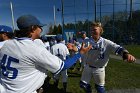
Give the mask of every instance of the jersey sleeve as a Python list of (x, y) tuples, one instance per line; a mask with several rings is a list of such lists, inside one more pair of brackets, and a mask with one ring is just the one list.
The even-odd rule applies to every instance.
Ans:
[(109, 47), (112, 51), (114, 53), (117, 55), (118, 55), (118, 54), (122, 56), (124, 51), (127, 51), (125, 48), (109, 40), (106, 40), (107, 47), (108, 45)]
[(36, 44), (39, 46), (45, 47), (45, 44), (41, 41), (43, 40), (37, 39), (35, 39), (34, 42)]
[(37, 64), (46, 69), (52, 72), (53, 73), (59, 73), (62, 69), (64, 65), (64, 63), (61, 59), (56, 56), (51, 54), (49, 51), (45, 50), (44, 50), (40, 52), (41, 53), (37, 55), (40, 55), (38, 57), (39, 61), (38, 59)]

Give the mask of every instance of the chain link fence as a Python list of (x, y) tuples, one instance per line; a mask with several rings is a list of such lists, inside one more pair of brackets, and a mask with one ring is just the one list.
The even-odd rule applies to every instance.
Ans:
[(68, 29), (75, 29), (76, 35), (77, 36), (78, 36), (78, 32), (83, 30), (87, 32), (89, 37), (90, 35), (90, 28), (91, 24), (95, 21), (100, 21), (102, 24), (104, 29), (104, 33), (103, 35), (104, 37), (113, 41), (120, 44), (140, 44), (139, 38), (140, 36), (140, 21), (138, 21), (140, 18), (140, 0), (61, 0), (61, 1), (63, 4), (63, 11), (62, 15), (63, 23), (63, 30)]

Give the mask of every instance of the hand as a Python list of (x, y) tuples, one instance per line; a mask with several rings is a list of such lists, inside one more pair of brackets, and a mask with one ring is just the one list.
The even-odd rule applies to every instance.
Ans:
[(68, 43), (67, 46), (68, 49), (71, 50), (72, 50), (76, 52), (78, 51), (78, 49), (74, 44), (70, 43)]
[(127, 54), (127, 61), (130, 62), (135, 62), (136, 61), (135, 57), (130, 54)]
[(82, 43), (82, 45), (80, 49), (80, 54), (84, 54), (89, 51), (92, 47), (91, 43), (88, 47), (85, 47), (85, 43)]

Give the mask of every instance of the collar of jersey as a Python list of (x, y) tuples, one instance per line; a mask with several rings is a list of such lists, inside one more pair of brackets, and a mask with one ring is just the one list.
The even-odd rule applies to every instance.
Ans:
[(17, 40), (34, 40), (32, 38), (24, 37), (20, 38), (14, 38)]
[(98, 44), (99, 43), (103, 41), (103, 38), (101, 36), (97, 42), (95, 42), (95, 41), (91, 36), (91, 39), (93, 42)]

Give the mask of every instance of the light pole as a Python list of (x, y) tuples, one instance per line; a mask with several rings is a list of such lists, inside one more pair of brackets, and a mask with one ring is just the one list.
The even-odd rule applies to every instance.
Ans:
[(132, 19), (132, 10), (133, 12), (132, 0), (130, 0), (130, 19)]
[(94, 6), (95, 10), (94, 8), (95, 12), (94, 10), (95, 15), (95, 19), (94, 19), (96, 22), (96, 0), (94, 0)]
[(14, 20), (13, 7), (12, 2), (10, 2), (10, 6), (11, 10), (12, 19), (13, 31), (13, 33), (15, 29)]
[(62, 23), (62, 36), (64, 39), (64, 0), (61, 0), (61, 9), (58, 8), (57, 11), (61, 11), (61, 15)]
[(101, 16), (102, 18), (101, 14), (102, 10), (101, 12), (102, 6), (101, 8), (102, 3), (101, 5), (101, 0), (100, 1), (100, 23), (102, 19)]
[(114, 4), (115, 6), (114, 0), (113, 1), (113, 40), (115, 43), (114, 39), (115, 41), (114, 37), (115, 33), (115, 25), (114, 27), (115, 23), (114, 25), (115, 18), (114, 11), (115, 13)]
[(55, 5), (53, 6), (54, 14), (54, 27), (56, 24), (56, 18), (55, 9)]
[(61, 7), (62, 19), (62, 35), (64, 39), (64, 0), (61, 0)]

